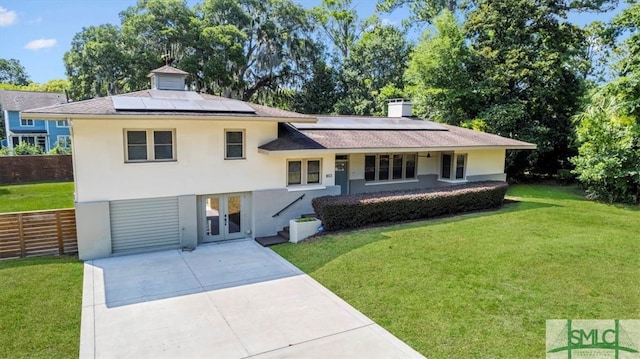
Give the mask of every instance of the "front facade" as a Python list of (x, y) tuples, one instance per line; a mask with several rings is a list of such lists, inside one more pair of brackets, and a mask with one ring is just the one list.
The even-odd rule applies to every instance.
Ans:
[(0, 90), (0, 108), (2, 108), (2, 117), (6, 131), (6, 138), (0, 142), (0, 147), (8, 147), (10, 152), (22, 142), (37, 146), (45, 153), (54, 148), (57, 144), (67, 149), (70, 145), (70, 135), (68, 123), (65, 119), (54, 121), (47, 121), (42, 119), (22, 118), (21, 113), (26, 110), (61, 104), (67, 102), (64, 94), (58, 93)]
[(213, 96), (179, 90), (185, 86), (176, 77), (183, 79), (186, 74), (173, 68), (163, 67), (150, 74), (154, 87), (149, 90), (29, 111), (24, 116), (68, 121), (72, 135), (79, 256), (84, 259), (170, 248), (192, 248), (207, 242), (273, 235), (287, 225), (289, 220), (313, 211), (310, 200), (318, 196), (400, 189), (424, 188), (458, 182), (492, 179), (504, 181), (504, 161), (506, 148), (531, 148), (535, 145), (484, 134), (484, 145), (445, 146), (446, 140), (434, 147), (428, 144), (392, 147), (384, 143), (375, 143), (370, 136), (386, 136), (390, 122), (397, 138), (429, 131), (424, 124), (458, 140), (464, 137), (430, 122), (410, 118), (370, 119), (373, 123), (362, 128), (362, 121), (352, 118), (319, 118)]

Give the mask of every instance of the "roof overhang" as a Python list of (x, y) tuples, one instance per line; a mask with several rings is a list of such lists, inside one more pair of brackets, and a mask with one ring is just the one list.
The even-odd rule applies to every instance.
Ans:
[(258, 149), (258, 152), (267, 155), (294, 155), (317, 154), (325, 154), (334, 153), (345, 154), (378, 153), (418, 152), (436, 152), (482, 150), (494, 150), (498, 149), (511, 150), (533, 150), (537, 148), (537, 146), (533, 144), (532, 145), (510, 146), (500, 146), (496, 145), (490, 146), (462, 146), (440, 147), (407, 147), (385, 148), (338, 148), (316, 149), (277, 150)]
[(271, 117), (249, 116), (244, 116), (238, 115), (234, 116), (224, 115), (200, 115), (178, 114), (84, 114), (62, 113), (50, 113), (22, 112), (20, 116), (24, 119), (55, 120), (69, 119), (78, 120), (151, 120), (193, 120), (216, 121), (238, 121), (277, 122), (287, 123), (293, 120), (296, 122), (314, 123), (318, 120), (314, 117), (294, 118)]
[(46, 134), (48, 130), (44, 129), (14, 129), (16, 130), (12, 130), (8, 131), (11, 133), (20, 134)]

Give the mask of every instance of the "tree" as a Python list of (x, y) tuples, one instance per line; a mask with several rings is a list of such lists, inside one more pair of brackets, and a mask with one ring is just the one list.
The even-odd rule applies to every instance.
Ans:
[(323, 61), (317, 60), (314, 65), (313, 76), (311, 80), (302, 85), (302, 89), (294, 96), (292, 110), (298, 112), (308, 114), (327, 114), (332, 112), (337, 96), (336, 87), (337, 85), (335, 72)]
[(69, 80), (69, 94), (72, 99), (78, 100), (115, 94), (132, 89), (127, 82), (128, 75), (130, 71), (129, 63), (125, 55), (120, 30), (117, 26), (107, 24), (98, 26), (91, 26), (76, 34), (72, 40), (71, 48), (64, 56), (65, 69)]
[[(150, 71), (167, 63), (184, 70), (192, 74), (196, 74), (195, 61), (189, 61), (191, 56), (197, 56), (195, 50), (199, 27), (195, 12), (187, 6), (186, 2), (182, 0), (139, 0), (137, 4), (120, 13), (121, 23), (121, 41), (123, 45), (122, 58), (128, 63), (127, 80), (129, 87), (134, 90), (148, 88), (149, 81), (147, 75)], [(192, 67), (186, 68), (184, 63), (189, 63)]]
[(582, 30), (566, 21), (567, 6), (560, 0), (548, 2), (547, 6), (541, 6), (534, 0), (487, 0), (479, 2), (469, 14), (465, 24), (465, 30), (472, 47), (472, 61), (467, 67), (474, 83), (473, 89), (478, 95), (478, 109), (470, 114), (470, 118), (478, 118), (486, 122), (489, 131), (504, 136), (536, 143), (539, 149), (532, 152), (516, 151), (509, 154), (506, 172), (512, 176), (526, 171), (550, 175), (569, 165), (568, 158), (575, 154), (571, 118), (576, 112), (585, 89), (584, 80), (579, 71), (579, 62), (586, 50), (584, 34)]
[(352, 4), (352, 0), (323, 0), (321, 6), (317, 6), (312, 9), (312, 15), (317, 24), (320, 26), (332, 44), (335, 51), (333, 55), (334, 63), (340, 67), (343, 61), (349, 57), (349, 53), (355, 44), (360, 32), (360, 26), (356, 9)]
[(624, 35), (628, 35), (625, 39), (617, 41), (613, 47), (613, 52), (617, 57), (618, 61), (612, 66), (618, 76), (627, 76), (631, 74), (640, 74), (640, 3), (636, 0), (629, 0), (630, 6), (620, 14), (613, 19), (609, 28), (611, 30), (613, 39), (619, 39)]
[(7, 60), (0, 57), (0, 83), (15, 84), (13, 85), (25, 86), (29, 84), (29, 77), (25, 69), (17, 59), (11, 59)]
[[(574, 171), (585, 187), (590, 197), (611, 202), (619, 202), (640, 203), (640, 35), (637, 28), (640, 23), (640, 6), (636, 1), (631, 6), (613, 19), (609, 26), (612, 31), (611, 41), (613, 60), (612, 68), (618, 77), (609, 83), (593, 91), (588, 98), (587, 104), (581, 113), (575, 117), (577, 138), (580, 145), (577, 156), (571, 159), (576, 166)], [(627, 37), (620, 40), (621, 35), (627, 33)]]
[[(594, 93), (591, 97), (589, 105), (576, 117), (578, 140), (581, 144), (577, 156), (571, 159), (576, 167), (574, 171), (585, 187), (588, 194), (591, 198), (612, 202), (640, 203), (640, 118), (639, 114), (640, 108), (637, 104), (637, 100), (640, 96), (640, 78), (630, 79), (626, 78), (617, 82)], [(628, 89), (634, 87), (635, 98), (629, 98), (616, 92), (615, 88), (622, 86)], [(630, 112), (634, 107), (636, 111)]]
[(442, 10), (447, 10), (452, 13), (456, 11), (457, 4), (457, 0), (379, 0), (375, 8), (379, 11), (391, 12), (403, 6), (408, 5), (411, 12), (409, 19), (405, 20), (407, 24), (414, 21), (431, 23), (438, 16)]
[(246, 101), (264, 91), (276, 91), (280, 88), (299, 86), (312, 72), (312, 59), (317, 56), (319, 48), (311, 38), (313, 26), (305, 9), (289, 0), (242, 0), (238, 1), (222, 0), (205, 0), (202, 8), (204, 21), (210, 26), (232, 25), (245, 35), (243, 46), (243, 58), (241, 62), (229, 63), (228, 70), (233, 74), (237, 85), (233, 95)]
[(403, 75), (407, 65), (412, 47), (407, 41), (404, 32), (393, 26), (384, 24), (375, 16), (365, 22), (365, 30), (359, 40), (355, 45), (345, 62), (341, 73), (339, 86), (341, 93), (334, 109), (336, 113), (344, 114), (367, 115), (382, 115), (386, 113), (386, 104), (379, 100), (380, 90), (389, 86), (399, 89), (404, 88)]
[(466, 44), (464, 31), (457, 23), (451, 12), (446, 10), (433, 20), (435, 32), (427, 30), (412, 53), (407, 70), (405, 73), (406, 89), (414, 104), (414, 113), (419, 116), (455, 125), (459, 125), (471, 119), (470, 114), (474, 112), (476, 100), (472, 87), (471, 76), (467, 69), (471, 59), (470, 50)]

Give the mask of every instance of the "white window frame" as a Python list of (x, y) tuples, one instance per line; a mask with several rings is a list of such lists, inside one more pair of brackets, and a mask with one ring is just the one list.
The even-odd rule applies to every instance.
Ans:
[[(365, 154), (365, 165), (364, 169), (365, 171), (364, 176), (366, 184), (381, 183), (390, 183), (402, 181), (416, 181), (418, 174), (418, 154), (413, 152), (408, 153), (387, 153)], [(402, 167), (402, 178), (393, 179), (393, 160), (394, 156), (402, 156), (403, 160)], [(380, 156), (389, 156), (388, 179), (381, 180), (379, 179), (380, 169)], [(374, 180), (366, 180), (366, 156), (375, 156), (374, 175)], [(406, 177), (407, 165), (407, 158), (412, 155), (414, 156), (414, 177)]]
[[(224, 160), (241, 160), (246, 159), (246, 131), (243, 129), (225, 129), (224, 134)], [(228, 146), (231, 144), (227, 142), (227, 133), (233, 133), (238, 131), (242, 136), (242, 140), (241, 144), (242, 148), (242, 156), (238, 157), (228, 157)], [(239, 145), (236, 143), (232, 143), (232, 145)]]
[(66, 120), (57, 120), (56, 123), (56, 127), (59, 128), (68, 128), (68, 121)]
[[(440, 159), (438, 175), (440, 181), (449, 182), (466, 182), (467, 180), (468, 153), (444, 152), (440, 154)], [(451, 162), (449, 172), (449, 178), (444, 177), (442, 176), (443, 172), (444, 158), (445, 154), (451, 156)], [(464, 162), (463, 165), (463, 174), (461, 178), (457, 178), (457, 174), (458, 162), (459, 157), (462, 157)]]
[[(301, 159), (287, 159), (286, 166), (286, 175), (287, 187), (295, 186), (318, 185), (322, 185), (322, 158), (303, 158)], [(289, 164), (293, 162), (301, 162), (300, 183), (293, 184), (289, 183)], [(318, 161), (318, 182), (313, 182), (309, 183), (308, 179), (309, 171), (309, 167), (308, 163), (312, 161)]]
[[(70, 135), (57, 135), (57, 137), (56, 141), (62, 148), (66, 149), (70, 149), (71, 147), (71, 139)], [(65, 142), (63, 144), (61, 141), (61, 140)]]
[(20, 119), (20, 126), (23, 127), (34, 127), (35, 125), (35, 121), (32, 119)]
[[(176, 139), (176, 128), (155, 128), (151, 129), (133, 128), (129, 128), (124, 130), (123, 133), (124, 153), (125, 163), (134, 163), (157, 162), (174, 162), (177, 160)], [(130, 160), (128, 150), (129, 144), (127, 135), (129, 131), (134, 132), (146, 132), (146, 146), (147, 158), (139, 160)], [(172, 136), (172, 158), (168, 159), (155, 159), (155, 146), (153, 133), (157, 131), (166, 132), (171, 132)]]

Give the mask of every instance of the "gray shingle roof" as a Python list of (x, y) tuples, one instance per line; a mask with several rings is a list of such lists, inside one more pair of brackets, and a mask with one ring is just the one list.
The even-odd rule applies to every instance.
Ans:
[[(128, 111), (116, 111), (112, 100), (112, 96), (98, 98), (30, 110), (25, 112), (25, 114), (35, 114), (68, 115), (71, 117), (81, 117), (81, 115), (147, 115), (170, 116), (176, 117), (181, 115), (198, 116), (223, 116), (260, 117), (302, 119), (308, 119), (313, 117), (289, 111), (269, 107), (251, 103), (246, 104), (255, 111), (255, 115), (247, 114), (239, 114), (215, 112), (162, 111), (140, 111), (136, 110)], [(151, 97), (151, 91), (159, 91), (157, 90), (144, 90), (118, 95), (128, 97)], [(220, 101), (228, 101), (229, 99), (217, 96), (206, 94), (198, 94), (207, 100)]]
[(41, 92), (10, 90), (0, 90), (0, 105), (3, 110), (14, 111), (22, 111), (59, 104), (67, 103), (65, 95), (61, 93)]
[[(288, 151), (310, 149), (338, 149), (347, 150), (401, 148), (414, 149), (476, 147), (497, 147), (527, 149), (534, 149), (537, 145), (496, 135), (443, 124), (439, 124), (447, 130), (394, 130), (332, 129), (295, 129), (291, 126), (288, 132), (282, 134), (279, 138), (260, 147), (260, 149), (268, 151)], [(306, 138), (306, 141), (300, 141), (296, 138)], [(313, 143), (313, 146), (308, 146), (307, 143)]]

